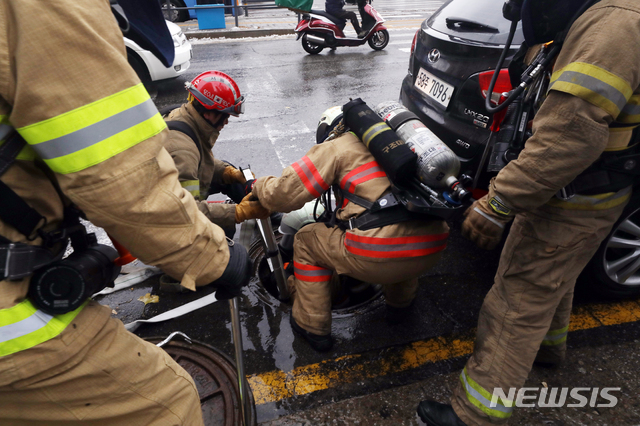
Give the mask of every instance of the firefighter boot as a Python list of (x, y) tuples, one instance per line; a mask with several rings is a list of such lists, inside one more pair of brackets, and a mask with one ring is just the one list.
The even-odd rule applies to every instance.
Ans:
[(451, 405), (439, 403), (435, 401), (426, 400), (419, 403), (417, 410), (417, 412), (422, 421), (426, 423), (429, 426), (466, 426), (464, 422), (462, 422), (453, 409)]
[(291, 313), (290, 318), (290, 323), (294, 331), (304, 337), (307, 341), (315, 350), (319, 352), (323, 352), (327, 351), (331, 349), (333, 345), (333, 340), (330, 334), (328, 335), (318, 335), (307, 331), (297, 324)]

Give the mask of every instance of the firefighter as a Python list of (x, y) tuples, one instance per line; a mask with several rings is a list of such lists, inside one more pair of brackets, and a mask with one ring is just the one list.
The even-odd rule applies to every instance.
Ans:
[[(165, 123), (127, 60), (123, 37), (107, 0), (68, 1), (7, 0), (0, 5), (0, 149), (24, 139), (15, 159), (3, 149), (0, 182), (2, 193), (0, 239), (0, 424), (74, 424), (203, 425), (197, 389), (190, 375), (159, 348), (126, 331), (121, 321), (111, 318), (111, 309), (89, 300), (68, 313), (52, 315), (44, 313), (26, 297), (30, 284), (30, 276), (12, 280), (5, 279), (30, 263), (12, 263), (13, 255), (32, 250), (54, 256), (64, 252), (67, 239), (58, 231), (63, 225), (63, 207), (72, 203), (79, 207), (91, 222), (103, 228), (140, 259), (182, 279), (182, 285), (190, 289), (209, 284), (232, 295), (248, 281), (248, 254), (239, 244), (230, 249), (223, 231), (200, 214), (194, 198), (179, 185), (177, 168), (163, 146), (167, 133)], [(156, 0), (119, 1), (137, 9), (166, 32), (165, 23)], [(240, 221), (252, 216), (257, 203), (246, 201), (236, 215)], [(11, 214), (22, 201), (29, 215), (22, 217)], [(24, 227), (33, 215), (42, 217), (29, 232)], [(20, 202), (6, 206), (6, 194), (13, 194)]]
[[(631, 195), (631, 187), (622, 180), (610, 182), (608, 189), (588, 191), (592, 195), (554, 196), (573, 181), (575, 187), (587, 188), (589, 184), (582, 173), (606, 151), (622, 150), (630, 143), (633, 128), (640, 123), (640, 6), (634, 0), (601, 0), (580, 16), (571, 27), (555, 64), (548, 95), (533, 121), (533, 134), (516, 160), (511, 162), (491, 181), (488, 195), (478, 200), (467, 210), (461, 232), (483, 249), (492, 249), (498, 244), (508, 223), (513, 222), (502, 252), (494, 284), (484, 301), (479, 317), (474, 351), (460, 375), (450, 405), (424, 400), (417, 406), (420, 417), (429, 425), (486, 425), (507, 422), (513, 411), (512, 401), (499, 400), (491, 404), (494, 389), (499, 388), (507, 395), (510, 389), (522, 387), (534, 362), (557, 365), (564, 359), (574, 287), (577, 278), (621, 214)], [(601, 180), (590, 183), (604, 188), (607, 183)]]
[[(354, 196), (372, 203), (390, 192), (390, 181), (363, 143), (353, 133), (344, 133), (338, 137), (315, 146), (301, 159), (285, 169), (279, 178), (273, 176), (260, 178), (255, 181), (252, 192), (264, 207), (271, 211), (288, 212), (299, 209), (306, 203), (318, 197), (332, 185), (339, 186), (337, 204), (342, 207), (336, 211), (337, 223), (314, 223), (305, 226), (296, 233), (293, 246), (293, 273), (288, 282), (293, 301), (293, 307), (290, 319), (293, 330), (302, 335), (316, 351), (328, 351), (333, 345), (331, 334), (331, 278), (334, 273), (351, 277), (364, 282), (382, 285), (386, 300), (387, 316), (391, 323), (401, 321), (403, 312), (410, 306), (417, 292), (417, 278), (437, 262), (446, 245), (448, 227), (443, 220), (411, 220), (363, 230), (354, 221), (363, 216), (368, 209), (346, 198)], [(350, 218), (353, 229), (347, 229)]]
[[(180, 184), (196, 198), (198, 207), (210, 220), (224, 229), (228, 237), (232, 238), (235, 231), (235, 216), (236, 206), (246, 194), (244, 190), (245, 178), (242, 172), (233, 166), (213, 157), (212, 150), (214, 145), (230, 116), (237, 117), (244, 112), (244, 99), (235, 81), (226, 74), (219, 71), (205, 71), (186, 84), (189, 93), (187, 102), (172, 111), (165, 117), (170, 129), (169, 136), (165, 143), (165, 147), (173, 159), (178, 169)], [(206, 201), (209, 194), (222, 192), (229, 196), (236, 204), (209, 203)]]

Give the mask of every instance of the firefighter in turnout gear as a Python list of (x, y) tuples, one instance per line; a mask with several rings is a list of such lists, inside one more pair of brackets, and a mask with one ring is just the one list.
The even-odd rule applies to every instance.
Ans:
[[(170, 129), (169, 136), (165, 143), (165, 147), (173, 159), (178, 169), (180, 184), (196, 198), (198, 207), (212, 222), (222, 227), (231, 239), (235, 230), (235, 224), (247, 219), (242, 213), (246, 204), (259, 209), (258, 203), (245, 200), (242, 208), (237, 210), (237, 204), (241, 203), (246, 194), (244, 190), (245, 178), (241, 171), (221, 160), (214, 158), (212, 150), (219, 135), (231, 115), (237, 117), (244, 112), (244, 98), (234, 80), (226, 74), (219, 71), (207, 71), (194, 78), (192, 82), (185, 84), (189, 93), (188, 102), (170, 112), (165, 119)], [(211, 203), (206, 201), (209, 194), (223, 192), (228, 195), (236, 204)]]
[(331, 337), (331, 279), (333, 274), (345, 275), (364, 282), (382, 285), (389, 311), (401, 310), (410, 306), (416, 295), (418, 283), (417, 278), (437, 262), (446, 245), (448, 227), (443, 220), (412, 220), (364, 230), (346, 227), (349, 220), (360, 217), (367, 209), (347, 199), (345, 192), (373, 203), (381, 197), (390, 193), (390, 181), (363, 143), (353, 133), (345, 133), (338, 137), (315, 146), (301, 159), (285, 169), (281, 177), (263, 177), (256, 180), (252, 194), (256, 196), (262, 205), (271, 211), (288, 212), (299, 209), (306, 203), (319, 197), (333, 185), (336, 191), (338, 209), (335, 216), (337, 220), (335, 225), (320, 222), (306, 225), (296, 233), (293, 245), (293, 273), (288, 282), (293, 301), (293, 307), (290, 319), (293, 330), (300, 334), (318, 351), (328, 351), (334, 343)]
[[(509, 162), (490, 183), (489, 194), (474, 203), (468, 210), (463, 226), (463, 234), (484, 248), (491, 249), (499, 243), (506, 224), (513, 220), (501, 257), (494, 284), (484, 301), (479, 317), (474, 352), (461, 373), (450, 406), (432, 401), (422, 401), (418, 407), (419, 416), (429, 425), (486, 425), (507, 422), (514, 409), (514, 401), (500, 398), (492, 405), (492, 395), (496, 387), (508, 395), (510, 389), (522, 387), (534, 362), (557, 364), (564, 360), (575, 281), (610, 231), (630, 198), (631, 188), (628, 182), (611, 182), (608, 190), (579, 191), (586, 181), (578, 177), (604, 153), (626, 149), (630, 142), (633, 130), (640, 122), (640, 5), (635, 0), (601, 0), (584, 12), (572, 25), (554, 65), (548, 94), (533, 121), (533, 134), (516, 160)], [(577, 190), (574, 196), (555, 196), (558, 192), (573, 182)], [(595, 182), (596, 187), (607, 182)]]
[[(64, 206), (74, 203), (94, 225), (102, 227), (138, 258), (180, 278), (183, 286), (192, 289), (209, 284), (232, 291), (248, 282), (248, 256), (242, 247), (231, 252), (222, 229), (209, 221), (199, 210), (194, 198), (179, 184), (176, 166), (163, 146), (167, 133), (165, 123), (128, 62), (122, 34), (107, 0), (66, 1), (7, 0), (0, 3), (0, 185), (1, 195), (0, 219), (0, 424), (69, 424), (203, 425), (198, 393), (193, 378), (161, 349), (125, 330), (121, 321), (111, 317), (111, 309), (87, 299), (77, 309), (55, 316), (44, 312), (27, 297), (32, 272), (38, 272), (40, 264), (27, 271), (29, 261), (14, 263), (13, 258), (31, 250), (40, 257), (61, 257), (69, 240), (62, 231)], [(129, 8), (141, 7), (144, 19), (155, 19), (157, 29), (167, 30), (157, 1), (136, 0)], [(25, 228), (29, 218), (10, 214), (19, 204), (6, 205), (9, 194), (21, 202), (31, 217), (40, 217), (30, 230)], [(19, 146), (12, 154), (4, 148)]]

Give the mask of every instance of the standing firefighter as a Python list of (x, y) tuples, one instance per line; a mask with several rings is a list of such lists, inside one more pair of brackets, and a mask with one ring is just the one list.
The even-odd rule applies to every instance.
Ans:
[[(610, 231), (631, 196), (630, 180), (597, 180), (581, 178), (586, 170), (606, 151), (623, 150), (629, 145), (633, 129), (640, 121), (640, 6), (636, 0), (602, 0), (585, 11), (571, 26), (555, 64), (548, 95), (533, 121), (533, 134), (516, 160), (509, 163), (490, 184), (489, 194), (471, 205), (463, 225), (463, 233), (482, 248), (491, 249), (499, 243), (505, 226), (514, 219), (502, 253), (494, 283), (480, 311), (475, 349), (461, 374), (450, 406), (431, 401), (422, 401), (418, 408), (419, 416), (430, 425), (485, 425), (507, 422), (512, 413), (514, 401), (498, 398), (492, 405), (492, 396), (496, 388), (508, 396), (510, 389), (522, 387), (534, 362), (557, 364), (564, 359), (574, 286), (578, 276)], [(553, 197), (557, 192), (568, 185), (578, 188), (591, 188), (572, 197)]]
[[(249, 280), (248, 253), (240, 246), (228, 247), (224, 232), (201, 214), (192, 196), (179, 185), (176, 167), (162, 144), (167, 135), (165, 123), (128, 62), (121, 32), (107, 0), (68, 1), (5, 0), (0, 5), (0, 254), (0, 424), (68, 424), (202, 425), (197, 388), (188, 373), (159, 348), (126, 331), (121, 321), (111, 318), (111, 310), (87, 299), (100, 286), (82, 290), (77, 308), (67, 309), (63, 304), (45, 305), (34, 285), (49, 284), (52, 296), (79, 290), (78, 275), (88, 284), (104, 286), (116, 269), (109, 255), (111, 248), (90, 242), (69, 207), (73, 203), (95, 224), (102, 227), (140, 259), (182, 279), (182, 285), (190, 289), (209, 284), (233, 294)], [(158, 43), (169, 41), (166, 51), (174, 51), (157, 0), (119, 1), (131, 24), (130, 36), (139, 36)], [(68, 240), (70, 232), (75, 254), (60, 261)], [(173, 55), (163, 56), (165, 65), (171, 65)]]
[[(170, 112), (166, 119), (170, 130), (165, 146), (178, 168), (180, 184), (196, 198), (198, 207), (211, 221), (224, 229), (228, 236), (232, 237), (235, 231), (235, 224), (245, 220), (244, 211), (248, 201), (242, 204), (245, 193), (244, 189), (245, 179), (241, 171), (221, 160), (214, 158), (212, 150), (220, 132), (227, 123), (230, 116), (237, 117), (244, 112), (244, 98), (234, 80), (226, 74), (219, 71), (206, 71), (196, 77), (186, 85), (189, 93), (188, 102)], [(209, 194), (224, 192), (237, 204), (208, 203), (206, 200)]]
[(293, 330), (302, 335), (315, 350), (324, 351), (331, 349), (333, 342), (331, 335), (331, 278), (334, 273), (351, 277), (361, 281), (383, 285), (389, 319), (399, 319), (401, 312), (414, 301), (418, 284), (417, 278), (437, 262), (446, 245), (448, 227), (443, 220), (411, 220), (371, 228), (358, 225), (357, 221), (368, 209), (346, 198), (372, 203), (390, 192), (390, 181), (367, 148), (353, 133), (345, 133), (337, 138), (315, 146), (301, 159), (284, 170), (281, 177), (266, 177), (257, 179), (252, 192), (264, 207), (272, 211), (289, 212), (300, 208), (306, 203), (318, 197), (332, 186), (339, 188), (337, 192), (337, 224), (315, 223), (304, 226), (295, 236), (293, 247), (293, 275), (288, 279), (293, 301), (293, 309), (290, 319)]

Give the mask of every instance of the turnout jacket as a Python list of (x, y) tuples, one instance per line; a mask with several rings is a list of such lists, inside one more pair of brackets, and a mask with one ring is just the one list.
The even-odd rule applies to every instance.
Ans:
[(186, 123), (194, 130), (199, 142), (199, 146), (187, 135), (180, 131), (170, 130), (165, 143), (165, 147), (173, 159), (178, 170), (181, 186), (189, 191), (197, 201), (198, 209), (214, 223), (224, 228), (235, 227), (235, 204), (208, 203), (206, 200), (209, 194), (209, 188), (212, 183), (223, 183), (222, 178), (223, 171), (228, 164), (213, 157), (212, 150), (220, 132), (204, 119), (195, 109), (191, 103), (186, 103), (174, 110), (166, 117), (165, 121), (180, 121)]
[(631, 191), (630, 187), (617, 192), (592, 196), (577, 195), (567, 202), (552, 197), (601, 156), (604, 151), (624, 149), (629, 143), (632, 131), (640, 122), (640, 6), (636, 0), (601, 0), (589, 9), (572, 25), (554, 66), (548, 95), (533, 121), (533, 135), (526, 143), (517, 160), (511, 161), (491, 183), (491, 189), (515, 212), (532, 210), (546, 203), (556, 207), (581, 210), (600, 210), (614, 207), (628, 201)]
[[(353, 134), (347, 133), (337, 138), (315, 146), (301, 159), (285, 169), (281, 177), (264, 177), (256, 180), (253, 191), (264, 207), (272, 211), (289, 212), (300, 208), (306, 203), (318, 197), (332, 185), (338, 185), (342, 191), (348, 191), (371, 202), (390, 192), (390, 181), (363, 143)], [(443, 220), (413, 220), (364, 231), (358, 229), (346, 230), (343, 243), (348, 253), (354, 256), (364, 257), (372, 261), (384, 261), (390, 258), (408, 258), (428, 255), (445, 249), (448, 235), (448, 227)], [(337, 218), (343, 221), (359, 216), (367, 210), (363, 207), (347, 200), (337, 200), (341, 207), (337, 212)]]
[[(45, 229), (56, 229), (62, 220), (63, 203), (55, 187), (86, 213), (88, 220), (102, 228), (144, 262), (158, 266), (172, 276), (182, 277), (182, 285), (190, 289), (210, 283), (220, 277), (228, 263), (229, 251), (223, 230), (209, 221), (199, 210), (193, 197), (181, 187), (174, 163), (163, 146), (167, 133), (166, 126), (144, 87), (128, 63), (122, 35), (106, 0), (69, 1), (5, 0), (0, 3), (0, 139), (14, 127), (27, 142), (14, 163), (0, 179), (47, 219)], [(20, 374), (22, 362), (34, 374), (81, 349), (110, 316), (110, 310), (93, 302), (68, 314), (51, 317), (37, 310), (26, 298), (29, 278), (18, 281), (0, 281), (0, 355), (10, 372), (0, 368), (0, 385)], [(11, 226), (0, 221), (0, 235), (14, 242), (41, 244), (40, 237), (30, 241)], [(48, 346), (44, 352), (32, 351), (20, 358), (8, 358), (43, 342)], [(27, 333), (19, 324), (31, 324), (35, 328)]]

